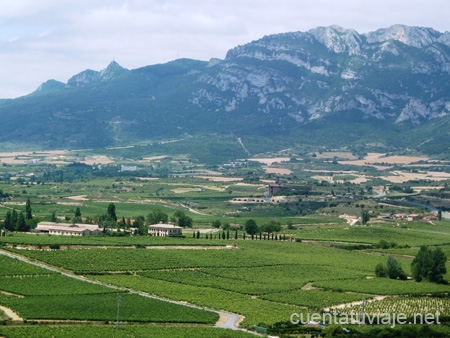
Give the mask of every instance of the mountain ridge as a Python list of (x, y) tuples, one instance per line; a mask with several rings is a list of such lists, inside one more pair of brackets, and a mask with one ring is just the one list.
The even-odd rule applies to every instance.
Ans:
[[(101, 71), (86, 70), (73, 76), (66, 84), (55, 81), (47, 81), (32, 95), (0, 102), (0, 122), (9, 126), (8, 132), (0, 137), (0, 142), (23, 139), (48, 146), (97, 147), (126, 144), (139, 141), (209, 133), (216, 133), (251, 138), (283, 138), (293, 143), (300, 142), (341, 144), (371, 141), (420, 149), (425, 144), (435, 144), (441, 138), (449, 139), (448, 134), (440, 129), (450, 121), (450, 85), (447, 79), (450, 72), (450, 32), (441, 33), (431, 28), (396, 25), (364, 34), (334, 25), (327, 27), (318, 27), (305, 32), (282, 33), (268, 36), (230, 49), (223, 60), (211, 58), (210, 62), (186, 59), (129, 70), (122, 67), (114, 61)], [(416, 140), (407, 133), (415, 133), (422, 138)]]

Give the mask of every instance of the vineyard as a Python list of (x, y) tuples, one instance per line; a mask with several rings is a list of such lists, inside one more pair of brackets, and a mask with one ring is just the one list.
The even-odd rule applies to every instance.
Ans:
[[(447, 298), (440, 298), (424, 297), (422, 298), (389, 298), (365, 303), (364, 312), (369, 315), (394, 314), (405, 314), (408, 318), (412, 318), (416, 314), (423, 314), (439, 312), (441, 316), (450, 316), (450, 300)], [(338, 313), (345, 313), (350, 314), (353, 310), (353, 313), (361, 313), (361, 305), (354, 305), (338, 309)]]
[(385, 278), (375, 278), (371, 279), (361, 278), (360, 279), (340, 280), (321, 281), (313, 283), (314, 286), (337, 291), (347, 291), (383, 295), (417, 295), (431, 293), (435, 293), (440, 294), (450, 292), (450, 286), (446, 285), (424, 282), (419, 283), (412, 281), (404, 281)]
[(0, 289), (8, 292), (26, 296), (42, 296), (65, 295), (70, 295), (118, 293), (119, 291), (95, 284), (83, 282), (60, 274), (54, 274), (49, 276), (41, 275), (9, 276), (0, 277)]
[[(180, 241), (185, 245), (196, 245), (206, 241), (211, 245), (223, 245), (233, 241), (135, 237), (136, 243), (131, 242), (133, 238), (98, 238), (86, 239), (92, 245), (101, 245), (104, 239), (104, 248), (49, 250), (25, 250), (14, 248), (5, 248), (10, 251), (54, 266), (73, 271), (88, 278), (119, 287), (142, 291), (152, 295), (177, 301), (187, 302), (202, 307), (230, 312), (245, 316), (241, 325), (248, 326), (262, 324), (271, 325), (277, 322), (287, 321), (292, 313), (316, 313), (327, 307), (369, 299), (376, 295), (439, 295), (450, 292), (450, 286), (425, 282), (403, 281), (375, 277), (375, 265), (386, 262), (386, 256), (379, 253), (345, 250), (326, 246), (295, 242), (237, 240), (235, 250), (178, 250), (174, 249), (152, 250), (130, 247), (139, 243), (154, 245), (170, 245)], [(0, 276), (0, 289), (13, 295), (0, 295), (0, 303), (27, 320), (113, 321), (117, 313), (117, 300), (121, 295), (121, 320), (138, 323), (186, 323), (211, 324), (217, 322), (218, 314), (173, 304), (74, 279), (8, 258), (0, 256), (3, 267)], [(149, 328), (140, 325), (136, 332), (132, 326), (115, 333), (110, 337), (144, 336)], [(316, 233), (334, 233), (325, 227), (296, 230), (297, 236), (303, 231), (311, 236)], [(411, 259), (400, 256), (398, 260), (407, 274), (411, 274)], [(72, 330), (86, 330), (86, 336), (95, 335), (95, 328), (68, 328), (61, 328), (70, 337)], [(29, 236), (31, 240), (53, 238), (48, 236)], [(59, 242), (75, 243), (76, 239), (67, 238)], [(446, 307), (436, 301), (428, 307)], [(109, 247), (126, 243), (127, 248)], [(390, 306), (395, 309), (396, 304), (386, 302), (386, 309)], [(173, 332), (174, 338), (190, 329), (185, 331)], [(367, 233), (366, 242), (370, 242), (371, 233)], [(192, 338), (198, 333), (191, 332)], [(19, 236), (24, 241), (28, 238)]]
[(155, 325), (122, 325), (118, 331), (114, 327), (108, 326), (69, 326), (65, 325), (60, 327), (48, 326), (3, 327), (0, 326), (0, 334), (9, 338), (45, 338), (49, 337), (58, 338), (97, 338), (101, 337), (118, 338), (136, 338), (159, 337), (182, 338), (248, 338), (256, 336), (247, 333), (216, 328), (182, 326), (184, 327), (153, 326)]
[(147, 278), (142, 276), (118, 275), (107, 275), (103, 276), (92, 276), (92, 278), (105, 282), (116, 285), (144, 291), (151, 294), (179, 301), (186, 301), (197, 305), (216, 309), (228, 311), (246, 316), (242, 324), (247, 325), (262, 323), (273, 323), (286, 320), (293, 312), (300, 313), (306, 313), (308, 309), (292, 305), (258, 299), (248, 295), (206, 287), (202, 287)]
[[(296, 238), (304, 240), (340, 241), (359, 243), (377, 244), (382, 239), (388, 239), (389, 242), (394, 242), (398, 245), (420, 246), (423, 245), (437, 245), (450, 244), (450, 238), (440, 233), (430, 230), (428, 233), (427, 230), (416, 229), (406, 230), (402, 228), (393, 228), (392, 225), (388, 226), (373, 226), (369, 228), (359, 227), (351, 227), (339, 225), (320, 227), (313, 227), (297, 230), (296, 234)], [(446, 235), (450, 234), (446, 228)]]
[(264, 295), (260, 298), (264, 299), (279, 302), (301, 306), (305, 306), (311, 308), (315, 308), (319, 309), (327, 306), (352, 302), (361, 300), (363, 296), (361, 295), (352, 294), (336, 292), (332, 292), (319, 290), (295, 290), (289, 292)]
[[(86, 320), (95, 321), (112, 321), (117, 318), (118, 294), (92, 294), (90, 295), (70, 295), (45, 297), (41, 296), (33, 296), (22, 298), (12, 298), (2, 301), (4, 305), (17, 311), (23, 318), (32, 319)], [(214, 313), (178, 305), (133, 294), (121, 294), (121, 313), (120, 317), (122, 321), (145, 322), (186, 323), (195, 323), (214, 324), (218, 319), (218, 315)]]
[(1, 267), (0, 272), (0, 276), (23, 275), (37, 275), (42, 274), (46, 275), (54, 273), (54, 272), (40, 268), (36, 266), (25, 263), (15, 259), (11, 259), (7, 257), (0, 255), (0, 265)]
[[(47, 263), (51, 265), (83, 273), (114, 271), (133, 271), (188, 268), (211, 268), (262, 267), (292, 265), (311, 265), (318, 268), (318, 272), (313, 274), (320, 274), (321, 268), (329, 268), (333, 270), (340, 270), (362, 274), (373, 275), (375, 266), (386, 259), (382, 257), (344, 250), (298, 243), (267, 241), (236, 241), (239, 249), (233, 250), (150, 250), (141, 249), (135, 250), (117, 248), (103, 249), (73, 250), (32, 251), (11, 249), (9, 250)], [(264, 278), (261, 274), (257, 273), (258, 278)], [(405, 263), (405, 269), (408, 269), (407, 263)], [(410, 261), (405, 259), (404, 262)]]
[[(78, 320), (108, 321), (117, 319), (117, 303), (120, 294), (121, 300), (121, 320), (140, 322), (203, 323), (210, 324), (217, 322), (218, 315), (214, 313), (170, 303), (137, 295), (57, 274), (48, 274), (49, 270), (18, 261), (12, 258), (0, 256), (2, 263), (2, 275), (0, 279), (0, 296), (0, 303), (11, 309), (24, 319)], [(10, 275), (5, 274), (9, 271)]]

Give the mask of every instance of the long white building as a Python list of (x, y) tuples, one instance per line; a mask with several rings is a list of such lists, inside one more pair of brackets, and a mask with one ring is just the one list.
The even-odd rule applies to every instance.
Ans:
[(37, 226), (33, 231), (34, 232), (42, 234), (58, 235), (77, 236), (97, 235), (101, 233), (103, 229), (99, 228), (99, 225), (85, 224), (72, 224), (66, 223), (44, 222), (40, 222)]

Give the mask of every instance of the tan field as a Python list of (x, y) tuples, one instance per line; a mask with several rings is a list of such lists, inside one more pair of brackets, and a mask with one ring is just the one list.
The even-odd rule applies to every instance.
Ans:
[(175, 193), (179, 194), (181, 193), (196, 192), (200, 192), (203, 190), (199, 188), (179, 188), (171, 190), (172, 191)]
[(347, 182), (357, 184), (364, 183), (368, 181), (368, 179), (364, 176), (360, 176), (354, 179), (345, 181), (343, 180), (335, 180), (335, 177), (333, 176), (312, 176), (312, 178), (317, 180), (321, 182), (321, 181), (325, 181), (331, 183), (343, 183)]
[(292, 171), (288, 169), (278, 168), (264, 168), (264, 170), (268, 173), (279, 174), (284, 175), (288, 175), (293, 173)]
[(72, 200), (77, 201), (88, 201), (87, 195), (79, 195), (75, 196), (70, 196), (66, 198)]
[(415, 162), (422, 161), (426, 161), (429, 159), (425, 157), (407, 156), (395, 156), (381, 157), (386, 154), (378, 153), (369, 153), (363, 160), (347, 161), (338, 161), (339, 164), (349, 165), (366, 166), (371, 166), (376, 168), (380, 170), (390, 169), (392, 167), (382, 166), (378, 166), (374, 163), (396, 164), (400, 164), (407, 165)]
[(88, 165), (99, 164), (107, 164), (115, 162), (108, 157), (103, 155), (99, 155), (97, 156), (88, 157), (86, 160), (80, 162)]
[(348, 171), (324, 170), (305, 169), (302, 170), (305, 171), (321, 173), (328, 173), (345, 174), (355, 174), (359, 172), (357, 171)]
[(13, 152), (0, 152), (0, 157), (11, 157), (22, 156), (45, 155), (49, 156), (52, 155), (59, 155), (66, 154), (70, 151), (66, 150), (55, 150), (51, 151), (33, 151)]
[(421, 187), (419, 186), (415, 186), (417, 187), (412, 187), (413, 190), (417, 192), (420, 192), (430, 190), (439, 190), (444, 188), (444, 186), (425, 186)]
[(290, 161), (290, 158), (288, 157), (279, 157), (277, 158), (261, 158), (249, 159), (249, 161), (253, 161), (263, 163), (261, 164), (271, 165), (274, 163), (286, 162)]
[(412, 180), (424, 180), (441, 181), (445, 180), (450, 179), (450, 173), (434, 172), (427, 172), (413, 173), (397, 171), (393, 171), (391, 176), (386, 176), (382, 178), (394, 183), (403, 183)]
[(146, 157), (142, 159), (144, 160), (140, 162), (149, 161), (153, 161), (163, 159), (169, 157), (166, 155), (161, 155), (160, 156)]
[(17, 159), (14, 157), (3, 157), (5, 158), (0, 158), (0, 162), (2, 163), (11, 164), (23, 164), (27, 161), (32, 160), (34, 160), (30, 158), (24, 159)]

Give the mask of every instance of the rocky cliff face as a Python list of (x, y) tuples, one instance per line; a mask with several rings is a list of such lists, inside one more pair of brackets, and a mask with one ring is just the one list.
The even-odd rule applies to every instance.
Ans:
[[(223, 61), (214, 60), (206, 72), (197, 79), (201, 88), (192, 94), (191, 102), (205, 109), (231, 111), (238, 110), (251, 101), (257, 111), (262, 113), (288, 116), (296, 123), (303, 123), (335, 113), (351, 111), (364, 118), (393, 119), (395, 123), (409, 121), (415, 123), (449, 114), (450, 98), (447, 78), (450, 73), (450, 33), (441, 33), (429, 28), (397, 25), (365, 34), (337, 26), (321, 27), (304, 32), (273, 35), (230, 50)], [(444, 87), (436, 86), (440, 82)]]

